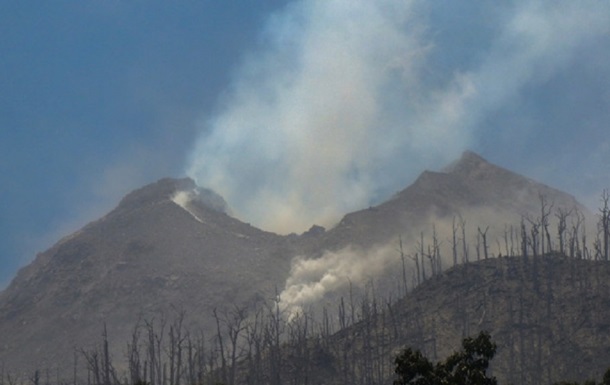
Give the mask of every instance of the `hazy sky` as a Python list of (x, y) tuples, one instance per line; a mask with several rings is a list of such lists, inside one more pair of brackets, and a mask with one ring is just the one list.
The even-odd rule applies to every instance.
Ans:
[(57, 240), (110, 210), (127, 191), (162, 177), (189, 175), (221, 193), (241, 219), (279, 232), (300, 231), (315, 223), (332, 224), (342, 213), (378, 202), (411, 182), (424, 168), (437, 169), (470, 148), (493, 162), (572, 193), (591, 207), (602, 189), (610, 186), (610, 2), (603, 0), (491, 1), (327, 0), (191, 1), (119, 0), (45, 1), (0, 1), (0, 287), (4, 286), (16, 271)]

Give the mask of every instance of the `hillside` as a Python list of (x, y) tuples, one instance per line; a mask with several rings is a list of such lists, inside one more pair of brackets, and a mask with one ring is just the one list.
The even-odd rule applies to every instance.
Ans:
[(440, 171), (425, 171), (410, 185), (380, 205), (348, 214), (327, 234), (323, 244), (328, 248), (355, 243), (368, 247), (374, 244), (381, 244), (393, 239), (399, 234), (407, 238), (417, 237), (420, 231), (424, 231), (430, 227), (432, 223), (437, 223), (439, 228), (447, 228), (454, 217), (460, 217), (472, 225), (491, 226), (496, 228), (495, 235), (499, 236), (505, 225), (518, 224), (523, 216), (535, 217), (540, 215), (540, 197), (543, 197), (556, 208), (561, 207), (569, 209), (576, 208), (585, 214), (589, 211), (577, 202), (573, 196), (491, 163), (474, 153), (467, 150), (460, 158)]
[(48, 250), (38, 255), (34, 262), (22, 269), (7, 289), (0, 294), (0, 359), (7, 368), (18, 368), (27, 371), (39, 368), (70, 370), (74, 347), (86, 347), (97, 341), (104, 321), (112, 332), (116, 356), (121, 357), (123, 346), (118, 343), (128, 339), (132, 327), (139, 318), (159, 318), (161, 314), (170, 315), (182, 309), (189, 309), (189, 322), (207, 330), (214, 330), (211, 310), (224, 304), (251, 305), (263, 302), (274, 295), (276, 285), (282, 281), (288, 272), (294, 247), (289, 238), (261, 231), (201, 203), (191, 202), (190, 213), (171, 199), (177, 191), (193, 191), (195, 186), (191, 180), (165, 179), (128, 194), (112, 212), (59, 242)]
[[(419, 349), (434, 361), (443, 359), (459, 348), (462, 339), (484, 330), (489, 331), (498, 348), (490, 370), (502, 384), (548, 384), (559, 381), (581, 381), (600, 378), (610, 364), (610, 262), (582, 260), (557, 255), (531, 257), (507, 257), (490, 259), (458, 266), (426, 281), (406, 296), (390, 306), (386, 298), (369, 297), (355, 303), (356, 324), (327, 335), (327, 324), (341, 324), (339, 319), (328, 319), (316, 327), (321, 333), (304, 343), (302, 336), (307, 326), (306, 316), (300, 318), (286, 329), (290, 336), (282, 354), (282, 369), (279, 375), (283, 383), (354, 384), (390, 384), (393, 373), (392, 359), (399, 350), (407, 346)], [(246, 377), (273, 378), (273, 366), (243, 366), (243, 384)], [(345, 311), (348, 319), (353, 309), (346, 298)]]

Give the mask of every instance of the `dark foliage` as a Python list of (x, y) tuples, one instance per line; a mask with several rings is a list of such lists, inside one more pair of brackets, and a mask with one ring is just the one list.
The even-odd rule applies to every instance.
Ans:
[(393, 385), (431, 385), (442, 384), (465, 385), (497, 385), (497, 380), (492, 376), (488, 376), (486, 372), (490, 362), (496, 351), (496, 344), (492, 342), (490, 335), (486, 332), (482, 332), (475, 338), (467, 338), (463, 340), (461, 350), (454, 353), (445, 360), (434, 365), (420, 352), (407, 348), (395, 359), (395, 371), (397, 378)]

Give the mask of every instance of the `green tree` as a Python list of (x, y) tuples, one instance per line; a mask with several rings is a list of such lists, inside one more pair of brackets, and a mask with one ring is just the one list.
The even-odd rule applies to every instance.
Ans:
[(487, 374), (489, 364), (496, 351), (496, 344), (491, 341), (490, 333), (482, 332), (475, 338), (470, 337), (463, 340), (461, 350), (452, 354), (443, 362), (433, 364), (419, 351), (408, 348), (402, 351), (395, 359), (395, 372), (397, 377), (393, 385), (439, 385), (443, 384), (460, 385), (497, 385), (496, 378)]
[(436, 383), (435, 372), (435, 366), (419, 351), (415, 351), (410, 348), (406, 348), (395, 360), (395, 372), (399, 378), (394, 381), (394, 385), (432, 385)]

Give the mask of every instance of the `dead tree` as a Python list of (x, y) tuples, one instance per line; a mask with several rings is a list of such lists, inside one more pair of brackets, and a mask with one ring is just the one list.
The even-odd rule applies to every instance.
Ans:
[(182, 357), (183, 345), (187, 336), (184, 332), (183, 327), (185, 313), (182, 309), (178, 314), (174, 322), (170, 327), (169, 334), (169, 345), (167, 354), (169, 359), (169, 377), (170, 385), (180, 385), (183, 369)]
[(469, 263), (468, 249), (468, 245), (466, 237), (466, 221), (462, 219), (460, 221), (460, 225), (462, 236), (463, 256), (462, 255), (463, 263)]
[(478, 228), (478, 232), (477, 232), (475, 249), (476, 253), (477, 261), (480, 261), (480, 253), (481, 243), (480, 228)]
[(584, 220), (583, 216), (580, 212), (576, 211), (575, 213), (575, 217), (572, 218), (571, 228), (569, 242), (569, 249), (571, 258), (576, 258), (580, 259), (582, 255), (580, 248), (579, 240), (580, 228)]
[(567, 219), (571, 214), (573, 210), (566, 210), (560, 207), (556, 211), (555, 215), (557, 219), (557, 234), (559, 245), (559, 253), (564, 256), (566, 251), (565, 248), (565, 244), (567, 225)]
[(111, 380), (110, 375), (111, 371), (110, 367), (111, 367), (108, 342), (107, 331), (106, 323), (104, 321), (103, 328), (103, 365), (104, 385), (111, 385)]
[[(425, 260), (425, 251), (424, 236), (423, 232), (420, 232), (420, 240), (418, 243), (418, 247), (419, 253), (421, 256), (422, 280), (423, 283), (426, 279)], [(418, 282), (419, 284), (419, 279)]]
[(480, 227), (478, 227), (478, 234), (481, 236), (483, 244), (483, 249), (484, 259), (488, 259), (488, 252), (487, 237), (487, 233), (489, 229), (489, 226), (487, 226), (484, 231), (483, 230), (482, 232)]
[(144, 380), (146, 376), (142, 374), (142, 366), (141, 362), (139, 346), (140, 332), (140, 321), (138, 320), (135, 325), (133, 331), (132, 330), (131, 343), (127, 343), (127, 354), (128, 364), (129, 378), (132, 384), (135, 384)]
[(268, 307), (268, 320), (265, 335), (266, 342), (269, 347), (270, 369), (270, 385), (282, 385), (281, 376), (282, 360), (280, 343), (284, 330), (283, 318), (280, 309), (280, 297), (276, 288), (276, 294), (273, 306)]
[(454, 215), (452, 223), (452, 248), (453, 264), (454, 268), (457, 264), (457, 231), (456, 218)]
[[(92, 375), (93, 385), (109, 385), (120, 384), (115, 370), (112, 364), (109, 352), (109, 345), (106, 324), (104, 322), (102, 335), (101, 354), (98, 346), (89, 351), (82, 349), (80, 351), (82, 356), (84, 357), (87, 364), (87, 368), (90, 378)], [(51, 381), (47, 380), (48, 384)]]
[(532, 219), (527, 218), (528, 221), (530, 225), (530, 233), (529, 244), (533, 254), (533, 257), (536, 258), (538, 254), (539, 240), (539, 235), (540, 231), (539, 228), (540, 226), (538, 221), (530, 220)]
[(599, 210), (601, 230), (602, 230), (603, 254), (604, 261), (608, 261), (609, 255), (610, 229), (610, 206), (609, 208), (610, 192), (606, 189), (604, 189), (601, 196), (602, 207)]
[(435, 266), (436, 270), (435, 273), (438, 274), (442, 273), (442, 260), (440, 250), (440, 248), (442, 244), (443, 243), (438, 240), (437, 232), (436, 231), (436, 227), (433, 223), (433, 245), (432, 243), (433, 258), (435, 262)]
[(598, 230), (596, 234), (595, 240), (593, 241), (594, 259), (594, 260), (598, 261), (599, 260), (603, 260), (604, 258), (603, 254), (604, 254), (603, 250), (602, 241), (602, 230), (601, 226), (598, 225)]
[(160, 323), (160, 329), (155, 332), (154, 319), (149, 321), (145, 321), (145, 325), (147, 330), (148, 342), (148, 348), (147, 350), (150, 385), (164, 385), (164, 379), (162, 355), (163, 339), (166, 323), (164, 315), (162, 313)]
[(233, 385), (235, 383), (235, 379), (237, 364), (241, 356), (238, 352), (239, 345), (237, 344), (242, 333), (245, 329), (245, 321), (247, 317), (247, 313), (245, 307), (239, 307), (235, 305), (232, 311), (226, 319), (226, 324), (229, 337), (229, 341), (231, 345), (231, 355), (229, 379), (229, 385)]
[(248, 377), (253, 385), (263, 383), (264, 370), (263, 359), (263, 354), (264, 346), (263, 335), (265, 327), (263, 315), (261, 311), (258, 311), (250, 322), (247, 323), (246, 328), (247, 347), (246, 358), (248, 365)]
[(400, 256), (402, 264), (402, 275), (403, 291), (403, 295), (407, 296), (408, 290), (407, 282), (406, 267), (405, 256), (403, 248), (403, 244), (401, 236), (399, 236), (399, 248)]
[(206, 350), (204, 333), (201, 331), (195, 340), (189, 333), (186, 341), (187, 357), (187, 367), (186, 369), (188, 384), (204, 384), (204, 378), (207, 372), (206, 369)]
[(419, 286), (421, 283), (420, 276), (420, 272), (419, 257), (418, 253), (415, 253), (415, 255), (411, 257), (415, 262), (416, 266), (416, 269), (414, 273), (416, 274), (416, 276), (414, 282), (414, 287), (416, 282), (417, 286)]
[[(544, 255), (547, 251), (552, 253), (552, 247), (550, 234), (549, 229), (549, 218), (553, 205), (548, 203), (544, 194), (539, 193), (539, 198), (541, 207), (540, 226), (542, 234), (541, 237), (541, 254)], [(545, 246), (545, 239), (546, 241), (546, 249)]]
[(431, 272), (431, 277), (434, 277), (436, 273), (436, 259), (435, 254), (431, 245), (428, 245), (428, 251), (427, 255), (426, 255), (429, 261)]
[(525, 218), (523, 216), (521, 219), (520, 225), (521, 247), (521, 252), (524, 259), (527, 263), (528, 255), (528, 242), (529, 244), (527, 229), (525, 222)]
[(310, 330), (311, 321), (312, 317), (306, 313), (304, 312), (298, 314), (287, 324), (288, 334), (288, 339), (287, 346), (291, 349), (290, 372), (291, 379), (290, 383), (297, 384), (305, 384), (309, 383), (311, 374), (311, 356), (310, 345), (312, 338)]
[(221, 327), (221, 320), (217, 312), (217, 308), (213, 308), (213, 317), (215, 318), (217, 329), (217, 333), (216, 337), (219, 349), (218, 352), (221, 362), (221, 381), (226, 384), (228, 379), (227, 370), (226, 354), (224, 342), (224, 334)]
[[(510, 256), (512, 255), (510, 249), (509, 250), (508, 233), (508, 227), (505, 223), (504, 228), (504, 234), (503, 238), (505, 247), (505, 254), (506, 256)], [(512, 235), (512, 226), (511, 228), (511, 237)]]
[(91, 380), (87, 382), (92, 382), (92, 385), (98, 385), (102, 384), (101, 366), (100, 361), (99, 353), (97, 349), (86, 351), (88, 350), (81, 349), (81, 353), (84, 358), (87, 365), (88, 378)]
[(581, 241), (582, 247), (582, 258), (585, 259), (589, 260), (590, 258), (587, 245), (587, 240), (586, 225), (584, 221), (583, 222), (581, 230), (582, 243)]

